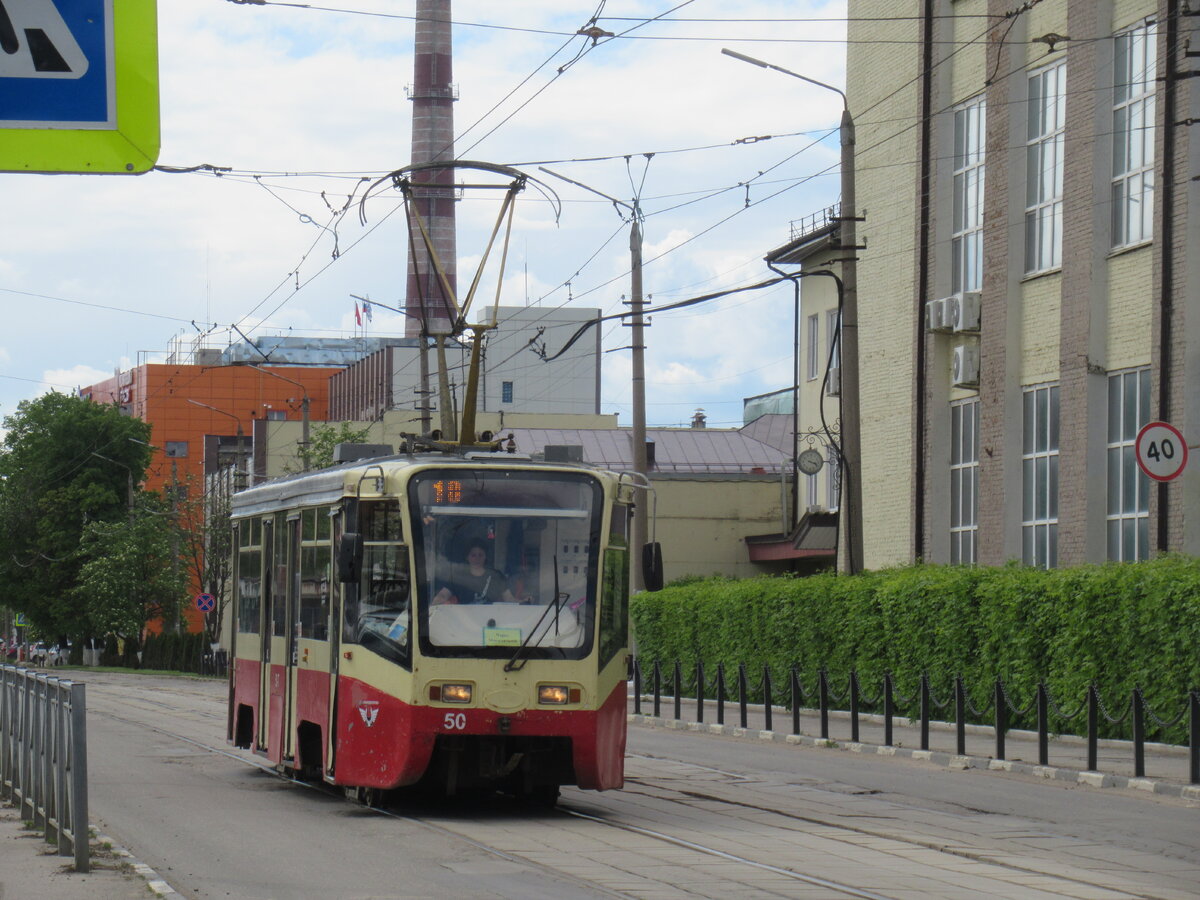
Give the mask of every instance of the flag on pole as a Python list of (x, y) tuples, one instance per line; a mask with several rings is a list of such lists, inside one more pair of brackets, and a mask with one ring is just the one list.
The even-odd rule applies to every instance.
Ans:
[(362, 326), (362, 318), (359, 305), (358, 305), (357, 300), (354, 305), (355, 311), (356, 326)]
[(362, 304), (362, 311), (366, 321), (371, 322), (372, 320), (372, 309), (369, 300), (364, 300)]

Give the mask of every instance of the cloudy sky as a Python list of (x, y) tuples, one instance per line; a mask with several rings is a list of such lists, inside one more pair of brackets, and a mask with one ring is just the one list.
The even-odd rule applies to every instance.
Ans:
[[(410, 162), (413, 0), (331, 0), (326, 4), (166, 0), (159, 3), (162, 167), (228, 167), (230, 174), (154, 172), (139, 176), (1, 175), (5, 214), (0, 221), (0, 417), (47, 390), (71, 391), (139, 363), (161, 361), (172, 341), (205, 333), (216, 347), (247, 333), (354, 337), (354, 294), (401, 306), (407, 237), (396, 194), (384, 190), (367, 202), (362, 225), (357, 202), (366, 183)], [(690, 0), (518, 0), (508, 3), (454, 0), (457, 152), (461, 157), (517, 166), (552, 183), (563, 204), (560, 217), (532, 190), (519, 201), (502, 304), (618, 309), (629, 290), (628, 228), (610, 203), (538, 172), (539, 164), (627, 202), (638, 195), (645, 214), (644, 289), (655, 306), (770, 278), (761, 257), (789, 238), (789, 223), (837, 201), (838, 95), (720, 55), (726, 46), (840, 87), (844, 82), (845, 0)], [(788, 386), (792, 351), (791, 288), (780, 286), (655, 316), (647, 335), (647, 418), (650, 425), (685, 424), (700, 407), (714, 426), (740, 426), (742, 398)], [(601, 410), (630, 418), (628, 329), (607, 323)], [(459, 272), (473, 271), (495, 213), (495, 196), (468, 195), (459, 206)], [(401, 318), (376, 311), (370, 335), (403, 334)], [(614, 36), (593, 43), (575, 33), (593, 23)]]

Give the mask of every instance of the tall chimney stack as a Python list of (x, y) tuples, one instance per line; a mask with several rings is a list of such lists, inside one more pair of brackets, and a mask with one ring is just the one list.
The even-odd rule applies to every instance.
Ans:
[[(416, 0), (414, 79), (408, 95), (413, 104), (411, 163), (417, 164), (454, 159), (453, 103), (457, 98), (457, 88), (452, 82), (452, 45), (451, 0)], [(409, 244), (405, 308), (407, 312), (406, 335), (411, 337), (449, 333), (451, 314), (443, 290), (415, 223), (410, 217), (409, 226), (412, 237)], [(431, 235), (436, 255), (447, 275), (448, 284), (456, 291), (456, 255), (454, 169), (436, 169), (414, 175), (414, 182), (435, 184), (439, 187), (414, 189), (413, 202), (424, 219)]]

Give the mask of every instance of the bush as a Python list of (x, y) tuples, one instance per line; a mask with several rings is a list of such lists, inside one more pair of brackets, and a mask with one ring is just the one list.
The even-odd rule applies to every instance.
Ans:
[(630, 602), (638, 653), (647, 672), (654, 659), (669, 667), (677, 658), (689, 674), (699, 659), (710, 673), (722, 662), (729, 673), (744, 662), (757, 686), (763, 665), (770, 665), (776, 684), (794, 664), (808, 687), (823, 668), (837, 686), (855, 669), (867, 693), (873, 693), (885, 673), (891, 672), (901, 695), (915, 694), (922, 673), (928, 673), (935, 696), (950, 698), (955, 677), (962, 675), (977, 706), (985, 702), (994, 678), (1002, 677), (1014, 702), (1025, 704), (1042, 680), (1063, 708), (1074, 708), (1094, 682), (1114, 716), (1127, 706), (1134, 686), (1142, 687), (1147, 703), (1165, 718), (1174, 718), (1187, 691), (1200, 684), (1200, 560), (1169, 555), (1145, 563), (1117, 563), (1049, 571), (1012, 565), (998, 568), (919, 565), (848, 576), (821, 574), (803, 578), (782, 576), (735, 580), (716, 578), (675, 583), (660, 592), (639, 594)]

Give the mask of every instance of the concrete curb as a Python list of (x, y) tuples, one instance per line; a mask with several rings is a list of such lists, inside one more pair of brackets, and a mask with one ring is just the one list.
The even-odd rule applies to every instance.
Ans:
[(93, 841), (109, 845), (115, 858), (130, 866), (131, 870), (145, 880), (148, 888), (154, 896), (166, 900), (184, 900), (183, 896), (179, 893), (151, 867), (138, 860), (127, 850), (105, 835), (95, 834)]
[(824, 739), (803, 734), (797, 735), (736, 726), (689, 722), (630, 713), (627, 718), (630, 725), (714, 734), (752, 740), (779, 742), (807, 747), (833, 749), (868, 755), (902, 757), (931, 763), (938, 766), (959, 770), (973, 768), (1012, 773), (1097, 788), (1115, 788), (1135, 790), (1193, 801), (1200, 801), (1200, 785), (1188, 785), (1147, 778), (1138, 778), (1052, 766), (974, 756), (963, 756), (941, 751), (928, 751), (895, 746), (885, 746)]

